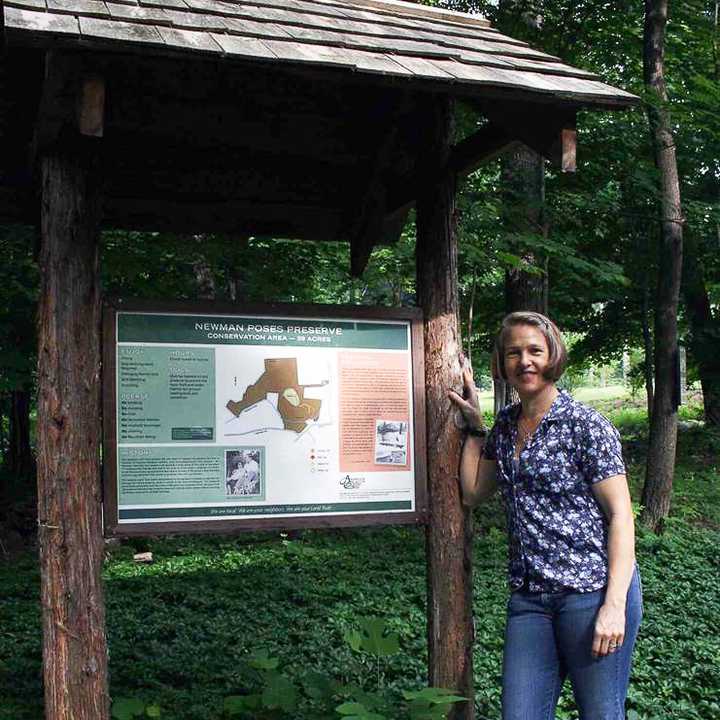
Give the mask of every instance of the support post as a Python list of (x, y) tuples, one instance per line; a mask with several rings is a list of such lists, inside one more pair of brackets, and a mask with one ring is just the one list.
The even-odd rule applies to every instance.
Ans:
[(455, 174), (449, 165), (453, 102), (447, 97), (434, 97), (422, 106), (422, 121), (427, 130), (424, 143), (425, 158), (417, 204), (417, 299), (425, 314), (425, 351), (430, 522), (427, 531), (427, 600), (429, 684), (459, 690), (470, 701), (456, 706), (449, 717), (453, 720), (471, 720), (474, 716), (472, 660), (473, 637), (471, 607), (472, 594), (471, 567), (472, 522), (470, 511), (462, 507), (458, 477), (462, 437), (453, 421), (454, 416), (447, 390), (461, 388), (460, 345), (458, 318), (457, 251), (455, 232)]
[(100, 440), (100, 306), (98, 260), (100, 198), (93, 160), (77, 139), (65, 143), (62, 151), (49, 150), (41, 156), (41, 265), (42, 281), (38, 321), (39, 348), (38, 447), (38, 512), (43, 632), (43, 659), (46, 720), (109, 720), (104, 598), (101, 571), (104, 550), (101, 517)]

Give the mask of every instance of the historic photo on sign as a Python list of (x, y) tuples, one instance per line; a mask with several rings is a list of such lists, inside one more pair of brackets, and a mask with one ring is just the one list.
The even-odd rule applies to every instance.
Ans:
[(226, 475), (225, 484), (227, 496), (241, 496), (246, 499), (262, 496), (264, 469), (261, 464), (262, 453), (260, 448), (246, 448), (235, 450), (225, 451), (225, 459)]
[(407, 430), (408, 426), (406, 422), (386, 420), (376, 420), (375, 463), (385, 465), (407, 465)]

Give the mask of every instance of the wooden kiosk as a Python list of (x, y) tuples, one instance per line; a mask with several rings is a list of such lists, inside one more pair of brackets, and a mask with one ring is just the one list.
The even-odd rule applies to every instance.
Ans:
[[(55, 720), (107, 720), (109, 713), (102, 565), (100, 294), (97, 239), (102, 228), (250, 234), (351, 242), (352, 272), (360, 275), (375, 244), (395, 241), (413, 204), (417, 212), (417, 300), (424, 313), (430, 520), (427, 528), (429, 683), (472, 694), (470, 546), (471, 522), (459, 503), (457, 476), (462, 437), (453, 424), (445, 389), (459, 382), (454, 202), (457, 179), (519, 140), (568, 171), (575, 168), (575, 116), (579, 109), (618, 109), (635, 103), (635, 97), (495, 31), (483, 18), (390, 0), (5, 0), (0, 5), (0, 221), (30, 223), (40, 228), (42, 276), (39, 325), (38, 487), (46, 716)], [(483, 119), (474, 135), (451, 145), (454, 100), (467, 101)], [(472, 702), (458, 708), (455, 717), (474, 717)]]

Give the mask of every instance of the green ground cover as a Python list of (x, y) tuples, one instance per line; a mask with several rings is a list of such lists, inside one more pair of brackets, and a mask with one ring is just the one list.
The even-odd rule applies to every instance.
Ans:
[[(400, 690), (423, 687), (425, 662), (425, 614), (424, 543), (420, 529), (387, 528), (370, 530), (310, 532), (295, 540), (269, 534), (234, 538), (183, 538), (129, 542), (109, 547), (105, 570), (112, 694), (159, 704), (163, 718), (178, 720), (221, 719), (223, 698), (246, 692), (251, 684), (246, 660), (263, 649), (278, 662), (282, 676), (299, 686), (314, 672), (384, 692), (401, 708)], [(680, 448), (673, 514), (662, 537), (640, 531), (637, 552), (644, 586), (645, 614), (638, 643), (629, 705), (641, 720), (716, 720), (720, 715), (720, 598), (716, 589), (720, 571), (720, 437), (693, 425), (680, 433)], [(39, 720), (42, 716), (39, 580), (34, 554), (26, 553), (0, 565), (0, 720)], [(478, 718), (498, 719), (503, 620), (506, 600), (505, 573), (506, 543), (499, 504), (495, 499), (477, 512), (475, 555), (476, 677)], [(630, 406), (607, 410), (622, 431), (634, 499), (639, 496), (647, 429), (643, 411)], [(352, 649), (344, 637), (368, 616), (382, 617), (400, 637), (400, 653), (378, 660)], [(296, 711), (256, 716), (311, 720), (340, 716), (330, 708), (325, 712), (301, 690)], [(148, 567), (132, 563), (134, 551), (152, 549), (156, 562)], [(563, 719), (575, 717), (569, 693), (564, 693), (557, 716)], [(691, 419), (698, 410), (683, 411)]]

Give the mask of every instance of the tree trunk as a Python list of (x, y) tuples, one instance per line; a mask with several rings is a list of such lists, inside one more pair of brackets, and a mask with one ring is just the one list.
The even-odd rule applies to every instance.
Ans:
[(30, 391), (23, 389), (10, 391), (9, 426), (8, 468), (16, 477), (27, 477), (31, 475), (34, 469), (34, 461), (32, 453), (30, 438), (30, 419), (31, 397)]
[[(539, 312), (548, 315), (548, 292), (547, 259), (538, 255), (537, 251), (528, 246), (528, 238), (533, 235), (544, 235), (546, 231), (543, 216), (545, 192), (544, 159), (525, 145), (518, 144), (502, 158), (501, 180), (503, 201), (503, 223), (510, 251), (521, 259), (523, 265), (507, 269), (505, 277), (505, 311), (509, 313), (523, 310)], [(495, 402), (495, 414), (505, 406), (520, 401), (517, 393), (509, 384), (498, 378), (494, 380)], [(542, 267), (542, 272), (529, 272), (524, 268), (529, 265), (537, 268)]]
[(654, 397), (653, 374), (653, 341), (649, 321), (649, 289), (647, 283), (647, 278), (645, 278), (645, 284), (643, 289), (642, 310), (642, 328), (644, 348), (644, 368), (643, 366), (647, 400), (648, 422), (651, 422)]
[(660, 182), (661, 237), (657, 296), (655, 314), (655, 389), (645, 481), (642, 498), (644, 523), (656, 531), (661, 530), (663, 520), (669, 513), (676, 452), (677, 430), (677, 408), (675, 404), (675, 367), (678, 353), (677, 316), (682, 264), (683, 223), (675, 148), (667, 108), (667, 96), (664, 77), (664, 41), (668, 4), (667, 0), (645, 0), (644, 52), (644, 80), (652, 98), (647, 108), (655, 159)]
[[(545, 199), (544, 162), (542, 157), (524, 145), (518, 144), (503, 158), (501, 179), (503, 200), (503, 220), (505, 233), (509, 240), (510, 251), (522, 259), (524, 265), (506, 270), (505, 295), (506, 312), (525, 310), (547, 314), (548, 302), (545, 273), (547, 269), (546, 259), (530, 246), (528, 240), (532, 235), (543, 237), (546, 231), (543, 218), (543, 207)], [(529, 272), (523, 268), (528, 265), (538, 268), (539, 272)]]
[(474, 716), (472, 662), (472, 590), (471, 571), (472, 515), (461, 503), (458, 473), (462, 438), (453, 421), (454, 414), (447, 393), (449, 388), (461, 387), (460, 344), (458, 321), (457, 250), (454, 224), (455, 202), (455, 179), (447, 170), (453, 110), (452, 100), (438, 97), (423, 105), (423, 126), (428, 125), (425, 143), (425, 161), (417, 205), (417, 298), (425, 317), (425, 360), (427, 401), (428, 485), (431, 514), (426, 536), (427, 548), (429, 681), (431, 685), (455, 689), (471, 700), (455, 707), (450, 716), (454, 720), (471, 720)]
[(698, 262), (698, 242), (690, 232), (685, 238), (686, 249), (684, 253), (682, 290), (691, 326), (691, 351), (698, 368), (703, 394), (705, 420), (707, 426), (720, 427), (720, 352), (720, 321), (713, 314), (702, 270)]
[(39, 342), (38, 457), (38, 514), (43, 632), (43, 661), (46, 720), (108, 720), (109, 714), (104, 598), (101, 577), (103, 538), (101, 521), (100, 444), (100, 308), (98, 262), (98, 233), (100, 209), (98, 178), (92, 170), (93, 162), (78, 151), (72, 156), (48, 155), (41, 160), (42, 192), (41, 214), (42, 244), (40, 261), (42, 281), (38, 323)]

